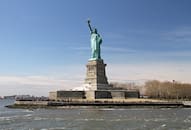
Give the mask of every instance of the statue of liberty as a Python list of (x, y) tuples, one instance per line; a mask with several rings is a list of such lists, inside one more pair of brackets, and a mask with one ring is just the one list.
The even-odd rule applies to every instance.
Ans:
[(90, 24), (90, 20), (86, 21), (88, 22), (88, 24), (91, 34), (91, 52), (92, 50), (91, 55), (91, 60), (101, 59), (101, 55), (100, 52), (101, 54), (101, 50), (100, 46), (102, 42), (102, 38), (101, 37), (98, 33), (96, 28), (93, 28), (93, 30)]

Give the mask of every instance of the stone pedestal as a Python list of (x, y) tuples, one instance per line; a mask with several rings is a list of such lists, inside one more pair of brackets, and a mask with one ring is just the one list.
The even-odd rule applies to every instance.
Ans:
[(88, 85), (90, 90), (105, 90), (109, 89), (108, 80), (107, 82), (106, 71), (105, 72), (106, 63), (105, 65), (102, 59), (98, 59), (96, 60), (89, 60), (87, 66), (86, 64), (87, 70), (86, 75), (85, 84)]

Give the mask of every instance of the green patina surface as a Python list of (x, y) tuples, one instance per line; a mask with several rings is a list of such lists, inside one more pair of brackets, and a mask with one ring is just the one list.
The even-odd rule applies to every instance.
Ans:
[(88, 20), (88, 24), (91, 34), (91, 59), (89, 60), (94, 60), (101, 59), (101, 50), (100, 46), (102, 42), (102, 38), (101, 37), (98, 33), (96, 28), (93, 28), (93, 30), (90, 24), (90, 20)]

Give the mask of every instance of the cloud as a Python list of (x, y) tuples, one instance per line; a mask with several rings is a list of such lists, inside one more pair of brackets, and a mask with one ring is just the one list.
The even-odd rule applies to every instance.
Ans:
[(147, 63), (143, 64), (117, 64), (109, 65), (107, 69), (108, 69), (108, 77), (111, 81), (128, 82), (139, 82), (141, 83), (145, 81), (155, 79), (164, 81), (166, 80), (170, 81), (174, 80), (182, 82), (186, 82), (191, 83), (191, 79), (190, 78), (191, 74), (191, 70), (190, 69), (191, 63), (150, 63)]
[[(78, 88), (82, 86), (84, 82), (85, 74), (86, 70), (85, 69), (85, 64), (84, 66), (80, 65), (76, 65), (67, 69), (68, 74), (63, 74), (63, 70), (53, 70), (54, 72), (55, 73), (50, 76), (46, 75), (42, 76), (37, 75), (25, 76), (5, 76), (1, 75), (0, 78), (0, 96), (6, 95), (21, 94), (27, 94), (36, 95), (40, 96), (43, 95), (47, 96), (49, 91), (64, 90), (69, 90), (78, 87)], [(114, 64), (106, 63), (108, 64), (106, 68), (106, 74), (109, 82), (134, 82), (139, 84), (143, 84), (145, 81), (155, 79), (163, 81), (167, 80), (170, 81), (175, 80), (181, 82), (191, 83), (191, 70), (190, 68), (191, 64), (190, 62), (178, 63), (174, 62), (176, 63), (163, 62), (163, 63), (158, 62), (156, 63), (141, 63), (129, 64), (131, 63), (125, 64)], [(84, 67), (83, 71), (82, 72), (82, 68)]]
[(67, 77), (62, 79), (50, 77), (51, 76), (0, 76), (0, 87), (1, 91), (0, 92), (0, 96), (10, 95), (19, 94), (27, 94), (40, 96), (43, 95), (47, 96), (50, 91), (63, 90), (68, 90), (78, 86), (83, 83), (81, 81), (81, 80), (70, 79), (68, 78)]
[(119, 33), (107, 32), (106, 31), (103, 35), (105, 39), (115, 40), (115, 41), (119, 40), (123, 40), (127, 38), (127, 35)]
[(49, 85), (59, 85), (64, 83), (64, 81), (62, 80), (60, 80), (48, 77), (42, 76), (0, 76), (0, 84), (14, 84), (29, 85), (38, 85), (42, 86)]
[[(112, 52), (127, 53), (135, 53), (136, 51), (136, 50), (128, 48), (118, 47), (102, 47), (101, 49), (105, 52)], [(84, 47), (75, 47), (71, 48), (74, 50), (81, 51), (89, 51), (92, 49), (88, 46)]]
[(74, 47), (69, 49), (76, 50), (85, 51), (90, 50), (90, 47), (88, 46), (83, 46), (85, 47), (79, 46), (81, 47)]
[(181, 50), (174, 50), (176, 51), (172, 50), (167, 50), (169, 51), (140, 51), (138, 52), (137, 50), (137, 53), (143, 54), (147, 56), (159, 57), (163, 56), (161, 57), (168, 56), (173, 57), (171, 56), (176, 57), (191, 57), (191, 51)]
[(108, 51), (109, 52), (113, 52), (126, 53), (136, 53), (137, 51), (133, 49), (120, 47), (102, 47), (102, 48), (104, 52)]
[(165, 38), (166, 39), (172, 41), (184, 43), (185, 42), (191, 42), (191, 27), (180, 27), (182, 28), (178, 28), (174, 30), (164, 33), (163, 35)]

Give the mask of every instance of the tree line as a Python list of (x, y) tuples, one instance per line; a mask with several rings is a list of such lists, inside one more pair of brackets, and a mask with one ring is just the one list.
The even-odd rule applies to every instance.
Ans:
[(145, 95), (149, 97), (147, 98), (151, 98), (168, 99), (191, 99), (191, 84), (185, 83), (181, 83), (173, 81), (174, 82), (164, 81), (166, 82), (162, 82), (155, 80), (151, 80), (153, 81), (147, 81), (145, 84)]
[(113, 89), (120, 90), (139, 90), (140, 86), (139, 86), (134, 83), (123, 83), (115, 82), (111, 82), (110, 85)]

